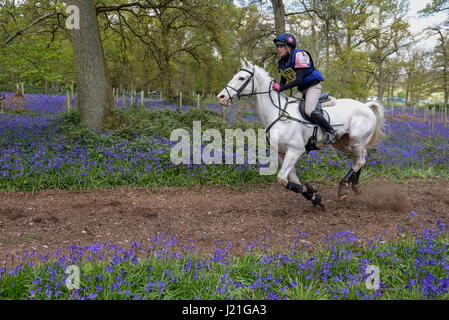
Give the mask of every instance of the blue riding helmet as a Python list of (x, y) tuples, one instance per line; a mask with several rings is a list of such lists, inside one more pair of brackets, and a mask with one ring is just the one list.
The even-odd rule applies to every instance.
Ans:
[(287, 45), (293, 48), (296, 48), (296, 40), (295, 36), (289, 33), (286, 33), (282, 34), (273, 40), (274, 44), (277, 45)]

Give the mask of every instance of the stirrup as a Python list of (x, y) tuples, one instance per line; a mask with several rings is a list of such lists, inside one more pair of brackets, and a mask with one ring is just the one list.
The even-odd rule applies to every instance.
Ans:
[(337, 133), (335, 131), (333, 132), (327, 132), (327, 138), (324, 142), (325, 145), (331, 144), (338, 140), (339, 137)]

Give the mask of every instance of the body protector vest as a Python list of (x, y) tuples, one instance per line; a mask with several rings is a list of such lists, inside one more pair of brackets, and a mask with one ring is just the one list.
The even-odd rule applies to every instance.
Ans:
[(290, 55), (286, 63), (283, 58), (279, 60), (279, 70), (281, 74), (287, 81), (287, 83), (294, 81), (296, 77), (296, 73), (295, 69), (299, 68), (303, 68), (304, 72), (303, 81), (298, 85), (298, 89), (299, 89), (314, 80), (324, 81), (324, 79), (320, 72), (316, 69), (315, 69), (313, 61), (309, 52), (301, 49), (295, 49)]

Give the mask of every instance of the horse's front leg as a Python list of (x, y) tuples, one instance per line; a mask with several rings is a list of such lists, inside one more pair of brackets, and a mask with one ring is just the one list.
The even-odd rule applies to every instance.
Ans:
[[(293, 169), (289, 172), (288, 177), (288, 181), (294, 182), (295, 183), (300, 184), (299, 178), (298, 177), (296, 173), (295, 167), (293, 167)], [(285, 153), (278, 153), (278, 157), (280, 161), (281, 166), (282, 165), (284, 157), (285, 157)]]
[(297, 193), (301, 193), (307, 200), (311, 200), (313, 205), (315, 206), (319, 205), (320, 207), (325, 208), (321, 197), (311, 184), (307, 183), (306, 182), (303, 186), (300, 182), (296, 174), (295, 169), (295, 165), (299, 158), (305, 151), (301, 152), (297, 152), (289, 150), (284, 154), (279, 153), (279, 157), (281, 161), (282, 165), (277, 177), (279, 183), (280, 183), (289, 190), (293, 191)]

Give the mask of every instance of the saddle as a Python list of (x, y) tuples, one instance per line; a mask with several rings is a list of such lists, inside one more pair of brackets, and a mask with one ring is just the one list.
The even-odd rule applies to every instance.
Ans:
[[(325, 114), (323, 111), (323, 105), (326, 106), (335, 105), (334, 101), (336, 100), (329, 96), (329, 92), (322, 92), (320, 95), (317, 105), (315, 109), (319, 111), (326, 117), (328, 121), (330, 121), (329, 117), (326, 112)], [(299, 111), (302, 117), (309, 122), (314, 124), (314, 121), (308, 117), (306, 113), (305, 112), (305, 96), (302, 96), (299, 103)]]
[[(308, 141), (305, 147), (307, 155), (311, 150), (321, 150), (316, 146), (317, 140), (317, 134), (318, 126), (305, 112), (305, 96), (302, 96), (300, 99), (298, 108), (301, 115), (304, 119), (314, 125), (314, 128), (312, 136), (310, 136)], [(330, 118), (327, 112), (322, 111), (323, 105), (326, 106), (335, 105), (335, 99), (329, 96), (329, 92), (321, 92), (317, 105), (315, 109), (321, 112), (326, 119), (330, 122)]]

